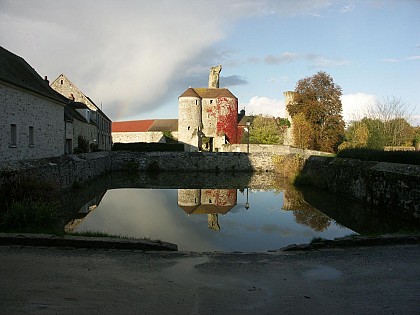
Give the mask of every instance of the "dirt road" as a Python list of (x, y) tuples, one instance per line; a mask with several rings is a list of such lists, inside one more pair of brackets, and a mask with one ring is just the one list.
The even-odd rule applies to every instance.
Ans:
[(152, 252), (59, 248), (45, 248), (10, 246), (0, 246), (0, 314), (420, 314), (420, 245), (393, 245), (387, 246), (324, 250), (294, 253), (249, 254), (233, 253), (229, 254), (213, 253)]

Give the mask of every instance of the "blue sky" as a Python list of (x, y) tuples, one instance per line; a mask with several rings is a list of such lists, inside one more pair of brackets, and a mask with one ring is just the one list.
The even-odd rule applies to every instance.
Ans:
[(104, 110), (113, 121), (123, 120), (165, 118), (177, 118), (178, 97), (186, 88), (206, 86), (210, 66), (222, 64), (220, 85), (228, 88), (239, 98), (239, 108), (245, 108), (247, 113), (284, 116), (284, 91), (293, 90), (297, 81), (321, 71), (326, 71), (343, 90), (344, 115), (347, 121), (362, 116), (366, 105), (390, 97), (401, 98), (414, 125), (420, 124), (420, 0), (362, 0), (358, 1), (310, 0), (285, 1), (277, 0), (190, 0), (122, 1), (0, 0), (0, 45), (27, 60), (41, 76), (47, 75), (51, 81), (63, 73), (98, 104), (102, 104)]

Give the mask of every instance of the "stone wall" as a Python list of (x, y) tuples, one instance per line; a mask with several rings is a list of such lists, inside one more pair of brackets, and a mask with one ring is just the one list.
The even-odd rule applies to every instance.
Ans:
[[(2, 164), (0, 171), (4, 175), (8, 173), (14, 175), (21, 174), (55, 184), (54, 185), (63, 189), (69, 188), (76, 183), (84, 183), (110, 171), (127, 171), (131, 172), (146, 171), (182, 172), (186, 173), (195, 172), (215, 173), (250, 172), (273, 172), (272, 154), (266, 153), (246, 154), (242, 153), (188, 152), (138, 152), (118, 151), (116, 152), (98, 152), (94, 153), (65, 155), (54, 158), (36, 160), (14, 161)], [(7, 176), (0, 176), (0, 185)]]
[(323, 189), (332, 193), (354, 199), (381, 209), (388, 209), (397, 215), (407, 218), (420, 218), (420, 166), (393, 163), (377, 162), (368, 162), (352, 159), (345, 159), (326, 157), (320, 157), (312, 156), (306, 162), (300, 177), (301, 183), (307, 185)]
[[(161, 131), (154, 132), (112, 132), (112, 139), (113, 143), (134, 143), (138, 142), (153, 143), (166, 143), (165, 137)], [(171, 132), (172, 136), (176, 138), (178, 137), (178, 132)]]
[[(264, 153), (284, 155), (287, 154), (299, 154), (304, 156), (319, 155), (330, 155), (331, 153), (317, 151), (305, 149), (302, 149), (284, 145), (273, 145), (253, 144), (249, 144), (249, 153)], [(247, 152), (248, 148), (248, 144), (234, 144), (230, 145), (223, 145), (219, 152)]]
[[(37, 159), (49, 156), (57, 156), (64, 153), (64, 104), (58, 103), (44, 97), (7, 85), (0, 84), (0, 162), (13, 160), (26, 159)], [(11, 124), (16, 125), (17, 134), (16, 141), (16, 145), (11, 145)], [(29, 141), (29, 128), (31, 127), (33, 131), (33, 146)]]

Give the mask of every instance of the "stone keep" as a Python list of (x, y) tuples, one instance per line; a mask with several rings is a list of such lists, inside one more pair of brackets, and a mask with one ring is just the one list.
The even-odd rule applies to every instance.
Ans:
[(238, 118), (238, 99), (226, 88), (216, 88), (212, 86), (218, 86), (219, 74), (222, 66), (214, 67), (210, 72), (208, 88), (188, 88), (179, 98), (178, 137), (178, 141), (184, 143), (184, 151), (197, 151), (202, 150), (213, 151), (217, 151), (221, 148), (223, 144), (229, 143), (233, 144), (238, 142), (237, 122)]

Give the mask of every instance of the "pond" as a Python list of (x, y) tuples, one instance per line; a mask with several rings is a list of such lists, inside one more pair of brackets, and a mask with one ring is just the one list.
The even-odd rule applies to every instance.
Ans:
[(319, 237), (328, 239), (362, 233), (376, 233), (384, 230), (388, 231), (399, 228), (394, 217), (380, 215), (353, 201), (340, 199), (317, 191), (299, 191), (282, 179), (276, 178), (273, 174), (231, 175), (171, 174), (149, 176), (146, 173), (133, 178), (120, 174), (113, 174), (77, 191), (73, 191), (71, 196), (67, 196), (67, 204), (71, 205), (69, 210), (77, 213), (67, 223), (64, 229), (68, 232), (101, 232), (114, 235), (165, 241), (177, 244), (180, 251), (229, 251), (258, 252), (278, 249), (291, 244), (308, 243), (314, 238)]

